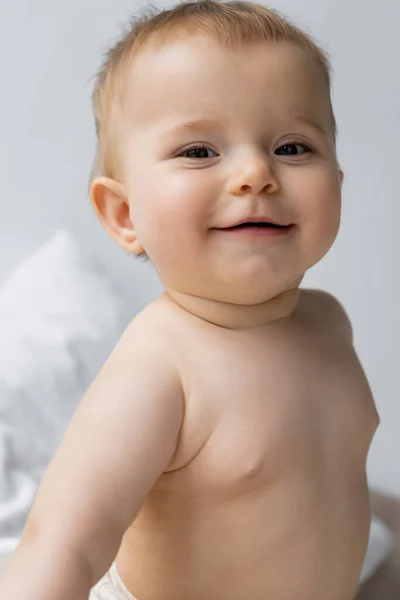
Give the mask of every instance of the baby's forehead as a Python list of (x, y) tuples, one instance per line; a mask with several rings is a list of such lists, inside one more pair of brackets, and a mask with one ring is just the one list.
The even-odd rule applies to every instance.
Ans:
[(262, 111), (269, 115), (302, 112), (309, 116), (324, 112), (329, 106), (329, 91), (317, 66), (300, 48), (288, 43), (272, 44), (265, 41), (231, 48), (224, 47), (212, 40), (194, 39), (173, 40), (159, 48), (153, 45), (136, 57), (129, 74), (125, 97), (129, 99), (127, 111), (144, 125), (147, 119), (163, 118), (168, 111), (175, 120), (186, 114), (202, 113), (228, 116), (231, 112), (240, 118), (240, 112), (245, 106), (247, 110)]
[(187, 77), (188, 71), (196, 77), (216, 74), (221, 75), (233, 73), (238, 77), (237, 84), (241, 83), (239, 77), (247, 74), (257, 74), (260, 78), (268, 74), (270, 77), (296, 75), (299, 71), (306, 72), (319, 79), (323, 79), (323, 75), (315, 60), (301, 48), (293, 43), (285, 41), (271, 42), (264, 40), (255, 40), (229, 45), (223, 44), (209, 36), (196, 34), (191, 37), (186, 35), (166, 40), (160, 45), (154, 41), (146, 45), (133, 57), (129, 67), (129, 78), (137, 84), (142, 80), (155, 76), (162, 79), (169, 78), (173, 75)]

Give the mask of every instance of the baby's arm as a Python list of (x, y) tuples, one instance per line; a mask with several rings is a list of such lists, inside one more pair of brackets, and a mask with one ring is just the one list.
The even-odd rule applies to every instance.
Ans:
[(146, 496), (174, 456), (183, 417), (183, 398), (179, 376), (173, 364), (162, 351), (154, 345), (150, 347), (129, 350), (116, 348), (80, 404), (61, 444), (44, 476), (18, 548), (0, 581), (0, 598), (18, 600), (87, 600), (91, 588), (107, 571), (116, 556), (124, 533), (134, 520)]

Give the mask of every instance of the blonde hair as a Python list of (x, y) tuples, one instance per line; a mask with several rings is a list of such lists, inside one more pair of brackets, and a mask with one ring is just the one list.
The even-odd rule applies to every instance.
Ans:
[[(162, 10), (150, 5), (131, 20), (127, 29), (119, 40), (106, 52), (104, 61), (96, 77), (92, 98), (97, 140), (97, 150), (89, 181), (100, 175), (117, 179), (118, 167), (113, 138), (118, 113), (116, 112), (122, 103), (125, 74), (135, 56), (150, 41), (156, 42), (178, 31), (199, 32), (211, 36), (226, 47), (236, 47), (244, 42), (265, 41), (270, 43), (287, 42), (300, 47), (319, 66), (331, 96), (331, 66), (329, 56), (311, 37), (276, 11), (257, 3), (238, 0), (223, 2), (215, 0), (197, 0), (181, 3), (169, 10)], [(336, 142), (337, 127), (331, 104), (333, 131)]]

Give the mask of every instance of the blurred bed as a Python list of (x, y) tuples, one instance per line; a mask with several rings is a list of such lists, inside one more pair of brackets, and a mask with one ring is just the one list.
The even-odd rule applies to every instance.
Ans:
[(85, 255), (73, 237), (66, 231), (57, 231), (50, 240), (21, 263), (0, 288), (0, 539), (18, 536), (22, 529), (42, 475), (55, 450), (78, 403), (122, 332), (128, 320), (128, 308), (123, 302), (124, 295), (103, 267), (91, 257)]

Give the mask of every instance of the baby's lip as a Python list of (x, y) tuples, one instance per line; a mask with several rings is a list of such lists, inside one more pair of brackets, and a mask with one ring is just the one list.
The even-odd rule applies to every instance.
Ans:
[(269, 224), (278, 227), (288, 227), (294, 224), (292, 223), (285, 223), (277, 221), (267, 216), (246, 216), (248, 217), (241, 218), (223, 227), (219, 227), (216, 229), (227, 229), (239, 226), (245, 224), (256, 223), (265, 224)]

